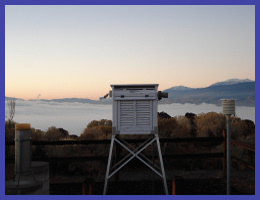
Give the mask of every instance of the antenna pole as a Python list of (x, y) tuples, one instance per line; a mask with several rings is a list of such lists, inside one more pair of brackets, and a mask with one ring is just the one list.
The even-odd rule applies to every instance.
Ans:
[(231, 139), (231, 134), (230, 119), (230, 115), (227, 115), (227, 195), (230, 195), (230, 175), (231, 155), (230, 149)]
[(233, 99), (222, 99), (222, 103), (223, 113), (226, 117), (227, 128), (226, 141), (227, 147), (226, 151), (227, 161), (227, 181), (226, 179), (227, 185), (227, 195), (230, 195), (230, 178), (231, 160), (231, 153), (230, 149), (231, 141), (231, 128), (230, 121), (231, 115), (235, 115), (235, 100)]

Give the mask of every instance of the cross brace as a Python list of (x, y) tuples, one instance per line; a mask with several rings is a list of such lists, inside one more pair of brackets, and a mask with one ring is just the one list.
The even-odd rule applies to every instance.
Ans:
[[(105, 180), (103, 195), (105, 195), (107, 191), (108, 181), (108, 180), (120, 170), (133, 159), (136, 158), (140, 160), (143, 163), (155, 173), (163, 179), (165, 194), (168, 195), (168, 191), (167, 186), (166, 179), (163, 162), (162, 157), (159, 140), (158, 134), (154, 134), (154, 135), (153, 139), (149, 138), (147, 140), (137, 147), (135, 147), (131, 145), (121, 138), (117, 137), (114, 133), (112, 136), (109, 155)], [(144, 155), (142, 153), (148, 146), (154, 143), (155, 141), (157, 144), (158, 151), (160, 163), (160, 167), (156, 165)], [(130, 153), (127, 155), (116, 164), (113, 166), (111, 166), (112, 161), (111, 160), (112, 158), (113, 148), (116, 142)]]

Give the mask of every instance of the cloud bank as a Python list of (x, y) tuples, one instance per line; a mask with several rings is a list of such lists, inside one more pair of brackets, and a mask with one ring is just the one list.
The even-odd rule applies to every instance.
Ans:
[[(79, 135), (83, 132), (89, 122), (93, 120), (108, 119), (112, 119), (112, 105), (99, 104), (67, 103), (46, 102), (38, 101), (28, 101), (16, 100), (16, 107), (15, 112), (14, 121), (20, 123), (30, 123), (33, 128), (40, 129), (46, 131), (49, 127), (54, 126), (58, 128), (63, 128), (69, 131), (70, 134), (74, 134)], [(213, 111), (218, 113), (222, 112), (222, 107), (210, 104), (203, 103), (199, 105), (191, 104), (167, 104), (158, 106), (158, 110), (159, 112), (163, 111), (166, 112), (172, 116), (183, 115), (187, 112), (192, 112), (196, 114), (203, 113), (211, 112)], [(236, 106), (236, 112), (237, 116), (243, 119), (249, 119), (255, 121), (255, 107), (240, 107)], [(5, 105), (5, 114), (8, 119), (9, 113), (8, 105), (6, 100)]]

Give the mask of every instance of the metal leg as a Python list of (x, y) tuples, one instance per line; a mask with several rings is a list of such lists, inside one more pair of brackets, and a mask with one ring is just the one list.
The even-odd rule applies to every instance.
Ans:
[(231, 116), (227, 115), (227, 195), (230, 195), (231, 194), (230, 181), (230, 172), (231, 170), (230, 171), (231, 157), (230, 147), (231, 141), (231, 136), (230, 121), (230, 117)]
[[(155, 167), (154, 152), (154, 142), (152, 145), (152, 165), (154, 169)], [(152, 194), (155, 194), (155, 179), (154, 174), (153, 172), (152, 186)]]
[(108, 161), (106, 175), (105, 182), (104, 186), (103, 195), (106, 195), (107, 190), (107, 186), (109, 177), (110, 168), (111, 164), (111, 160), (112, 156), (114, 143), (115, 139), (115, 135), (113, 133), (110, 146), (110, 149)]
[(156, 173), (160, 176), (163, 176), (161, 175), (149, 165), (138, 156), (138, 154), (144, 150), (148, 146), (155, 141), (155, 138), (154, 138), (137, 152), (135, 154), (136, 149), (133, 151), (131, 150), (119, 141), (120, 140), (115, 139), (115, 141), (119, 143), (123, 147), (130, 152), (131, 155), (132, 153), (132, 157), (131, 157), (126, 161), (119, 167), (113, 172), (109, 175), (108, 180), (111, 177), (118, 171), (122, 168), (135, 157), (142, 161), (145, 164), (150, 168)]
[(162, 157), (160, 145), (159, 140), (158, 134), (155, 134), (156, 139), (157, 143), (158, 152), (160, 161), (162, 174), (163, 178), (165, 193), (167, 195), (168, 195), (168, 191), (166, 179), (164, 167)]
[[(149, 162), (152, 167), (153, 165), (153, 168), (158, 168), (156, 169), (160, 170), (160, 167), (155, 164), (154, 161), (155, 160), (152, 160), (152, 161), (148, 159), (145, 155), (140, 152), (139, 155), (139, 157), (143, 157), (141, 158), (146, 160), (146, 162)], [(146, 142), (141, 145), (137, 148), (136, 148), (122, 140), (119, 141), (123, 142), (125, 144), (126, 144), (131, 148), (133, 149), (133, 152), (137, 152), (143, 145), (149, 141), (149, 137), (147, 141), (146, 139)], [(153, 157), (152, 159), (154, 159), (154, 143), (152, 144), (153, 150)]]
[[(139, 145), (139, 147), (135, 148), (131, 145), (130, 145), (123, 140), (115, 137), (114, 133), (112, 136), (109, 155), (106, 174), (104, 187), (103, 194), (104, 195), (105, 195), (107, 191), (108, 181), (112, 176), (120, 170), (135, 157), (141, 161), (143, 163), (155, 173), (163, 179), (164, 184), (165, 194), (168, 195), (168, 191), (166, 179), (163, 162), (162, 157), (159, 140), (158, 134), (155, 134), (153, 139), (149, 139), (145, 141), (142, 145)], [(154, 143), (156, 139), (160, 163), (160, 167), (156, 166), (154, 163), (141, 153), (144, 149), (146, 149), (149, 145), (154, 144)], [(113, 152), (113, 147), (115, 142), (119, 144), (130, 153), (124, 158), (118, 162), (115, 166), (111, 167), (112, 160), (111, 162), (111, 160)], [(154, 168), (159, 168), (157, 169), (161, 171), (161, 175), (159, 171), (158, 171)], [(112, 169), (116, 168), (114, 171)]]

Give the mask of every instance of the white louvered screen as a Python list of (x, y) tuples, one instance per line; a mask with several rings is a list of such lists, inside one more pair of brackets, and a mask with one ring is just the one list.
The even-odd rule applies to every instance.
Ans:
[(119, 112), (120, 110), (120, 127), (128, 126), (134, 126), (135, 124), (135, 101), (120, 101), (120, 107)]
[(158, 124), (157, 119), (158, 103), (157, 94), (158, 84), (129, 84), (125, 85), (111, 85), (112, 89), (113, 105), (113, 126), (114, 134), (127, 134), (125, 135), (134, 134), (153, 134), (157, 133)]
[(152, 107), (152, 102), (148, 100), (138, 100), (134, 101), (120, 101), (120, 115), (119, 113), (120, 119), (120, 127), (122, 128), (126, 127), (130, 128), (131, 127), (136, 127), (140, 126), (150, 128), (152, 123), (151, 113)]
[(136, 126), (140, 126), (138, 125), (145, 126), (150, 126), (151, 124), (151, 115), (152, 111), (151, 106), (151, 101), (145, 100), (138, 100), (140, 101), (136, 101)]

